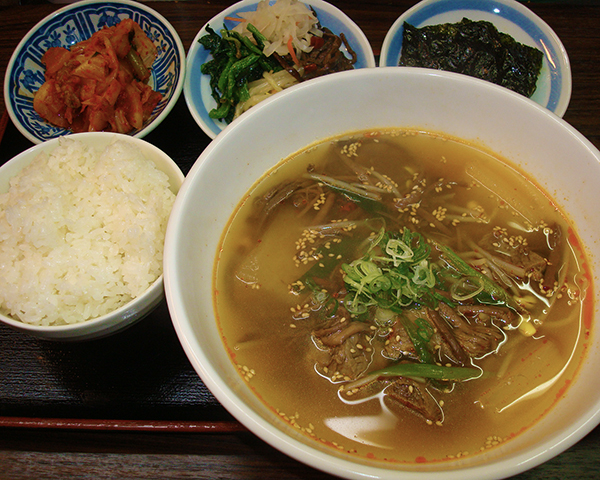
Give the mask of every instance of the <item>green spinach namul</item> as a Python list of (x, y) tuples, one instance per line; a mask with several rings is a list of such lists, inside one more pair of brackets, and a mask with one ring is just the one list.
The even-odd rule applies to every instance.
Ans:
[(283, 69), (274, 58), (266, 57), (263, 52), (265, 38), (253, 25), (248, 24), (247, 28), (252, 34), (256, 44), (246, 37), (234, 31), (224, 28), (220, 30), (220, 35), (208, 26), (206, 29), (207, 33), (198, 40), (212, 55), (212, 59), (201, 66), (201, 72), (210, 76), (211, 94), (219, 106), (208, 113), (210, 117), (219, 120), (223, 120), (228, 123), (233, 120), (236, 103), (249, 99), (248, 82), (262, 78), (263, 72), (268, 71), (276, 72)]

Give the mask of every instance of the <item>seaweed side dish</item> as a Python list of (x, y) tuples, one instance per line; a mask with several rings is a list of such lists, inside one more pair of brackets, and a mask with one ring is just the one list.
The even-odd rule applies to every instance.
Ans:
[(434, 25), (417, 28), (405, 22), (404, 26), (402, 51), (399, 66), (407, 66), (432, 68), (465, 74), (492, 82), (529, 97), (535, 92), (537, 80), (542, 66), (543, 54), (539, 49), (522, 44), (506, 33), (499, 32), (492, 23), (485, 21), (474, 21), (464, 18), (459, 22)]

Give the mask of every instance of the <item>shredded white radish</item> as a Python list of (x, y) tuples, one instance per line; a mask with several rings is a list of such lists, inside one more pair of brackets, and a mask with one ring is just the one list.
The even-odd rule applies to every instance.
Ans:
[(267, 39), (263, 53), (269, 57), (274, 51), (281, 55), (289, 55), (288, 44), (291, 36), (296, 55), (301, 51), (307, 53), (312, 50), (311, 41), (312, 36), (321, 37), (323, 33), (317, 26), (318, 20), (311, 10), (305, 5), (295, 0), (277, 0), (273, 5), (269, 5), (269, 0), (262, 0), (258, 3), (256, 11), (246, 12), (241, 12), (237, 15), (243, 20), (232, 30), (253, 39), (252, 35), (245, 26), (250, 23), (260, 31)]

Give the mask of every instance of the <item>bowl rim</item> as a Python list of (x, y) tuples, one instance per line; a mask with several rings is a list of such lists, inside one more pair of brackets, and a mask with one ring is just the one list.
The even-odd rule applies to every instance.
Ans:
[[(31, 324), (17, 320), (0, 312), (0, 322), (14, 329), (42, 337), (66, 340), (70, 338), (76, 339), (94, 332), (104, 331), (103, 324), (108, 329), (122, 323), (133, 323), (128, 321), (133, 314), (120, 319), (122, 314), (127, 312), (134, 305), (140, 303), (155, 307), (164, 296), (164, 271), (155, 280), (150, 286), (139, 295), (118, 308), (106, 314), (81, 322), (63, 325), (54, 325), (44, 326)], [(68, 135), (68, 139), (86, 142), (87, 138), (92, 142), (97, 138), (105, 138), (109, 145), (119, 140), (138, 145), (143, 145), (145, 149), (161, 157), (174, 173), (180, 188), (184, 181), (184, 175), (181, 169), (172, 158), (159, 148), (144, 139), (113, 132), (82, 132)], [(12, 170), (15, 164), (20, 165), (19, 172), (23, 169), (41, 153), (45, 151), (53, 151), (65, 137), (61, 136), (54, 138), (33, 146), (15, 156), (0, 166), (0, 177), (7, 170)], [(141, 317), (134, 321), (139, 321)]]
[[(290, 88), (287, 95), (268, 99), (249, 111), (247, 116), (236, 119), (202, 152), (188, 174), (176, 200), (169, 223), (165, 240), (164, 270), (166, 299), (176, 333), (189, 360), (201, 379), (224, 407), (237, 419), (257, 436), (290, 457), (323, 471), (346, 478), (419, 479), (424, 478), (424, 472), (388, 469), (363, 465), (322, 452), (291, 437), (260, 416), (243, 402), (235, 391), (221, 380), (212, 362), (198, 345), (196, 336), (186, 315), (181, 289), (184, 284), (177, 274), (178, 254), (176, 247), (187, 200), (196, 178), (214, 162), (210, 159), (213, 152), (237, 133), (237, 125), (242, 122), (249, 123), (275, 102), (283, 103), (320, 84), (337, 82), (335, 75), (360, 76), (364, 83), (387, 74), (422, 77), (441, 77), (453, 82), (465, 82), (483, 91), (489, 90), (497, 95), (513, 97), (513, 101), (522, 102), (537, 115), (545, 117), (545, 121), (558, 123), (600, 162), (600, 151), (586, 138), (561, 118), (535, 102), (521, 95), (489, 82), (455, 73), (412, 67), (384, 67), (375, 69), (362, 69), (325, 76)], [(554, 439), (544, 439), (528, 450), (488, 464), (480, 464), (464, 468), (457, 466), (444, 471), (426, 471), (425, 476), (432, 479), (498, 479), (518, 474), (542, 464), (575, 444), (600, 423), (600, 398), (568, 430), (567, 435), (561, 431), (559, 442)], [(211, 314), (214, 318), (214, 308), (211, 304)], [(275, 158), (273, 166), (281, 160)]]
[[(73, 341), (102, 337), (116, 332), (133, 325), (141, 320), (153, 310), (164, 299), (164, 277), (162, 273), (142, 294), (111, 312), (95, 318), (73, 324), (49, 326), (40, 326), (18, 321), (0, 313), (0, 322), (13, 329), (36, 337), (50, 340)], [(137, 311), (128, 316), (120, 317), (133, 306), (140, 302), (148, 306), (139, 316)]]
[[(217, 14), (202, 26), (194, 38), (187, 53), (186, 79), (184, 85), (184, 97), (189, 111), (197, 125), (213, 140), (228, 125), (222, 125), (211, 119), (207, 119), (208, 111), (204, 112), (206, 106), (200, 97), (196, 103), (192, 91), (192, 65), (196, 59), (197, 52), (203, 47), (199, 44), (199, 38), (206, 34), (206, 27), (211, 24), (222, 24), (225, 17), (231, 15), (244, 7), (256, 5), (260, 0), (240, 0)], [(370, 42), (360, 27), (343, 11), (330, 3), (323, 0), (306, 0), (302, 3), (310, 6), (314, 6), (328, 14), (335, 17), (354, 31), (367, 63), (366, 68), (376, 67), (376, 60)]]
[[(11, 99), (10, 90), (12, 72), (15, 64), (25, 44), (39, 29), (49, 22), (72, 10), (92, 5), (125, 5), (155, 16), (166, 28), (172, 36), (177, 47), (177, 57), (179, 61), (180, 74), (172, 96), (159, 115), (151, 122), (133, 135), (128, 135), (137, 138), (142, 138), (155, 129), (166, 117), (171, 111), (177, 102), (182, 92), (186, 74), (186, 55), (180, 36), (168, 20), (161, 14), (144, 3), (128, 0), (80, 0), (64, 6), (46, 16), (35, 24), (25, 35), (16, 46), (7, 65), (4, 77), (4, 85), (3, 92), (6, 109), (13, 123), (21, 133), (30, 141), (35, 144), (39, 144), (49, 140), (42, 140), (36, 136), (19, 121), (14, 111)], [(55, 138), (74, 134), (65, 128), (63, 133)]]
[(550, 88), (554, 83), (555, 79), (560, 82), (558, 86), (558, 97), (553, 107), (549, 104), (552, 100), (551, 96), (544, 106), (559, 116), (563, 117), (569, 105), (572, 91), (572, 83), (571, 68), (568, 54), (561, 40), (551, 27), (540, 17), (526, 6), (516, 0), (489, 0), (489, 5), (473, 0), (466, 0), (453, 4), (451, 0), (422, 0), (403, 13), (395, 20), (384, 38), (380, 55), (380, 66), (396, 66), (401, 52), (396, 53), (393, 44), (396, 37), (403, 29), (403, 24), (406, 19), (419, 14), (423, 11), (433, 8), (438, 4), (444, 4), (454, 8), (449, 8), (443, 12), (434, 12), (438, 15), (446, 13), (452, 10), (472, 10), (474, 5), (481, 7), (474, 11), (479, 12), (490, 12), (494, 4), (507, 8), (506, 16), (494, 11), (494, 14), (518, 27), (524, 32), (529, 33), (507, 15), (517, 16), (532, 24), (543, 34), (547, 37), (550, 45), (544, 45), (544, 57), (550, 65), (555, 64), (554, 69), (549, 74)]

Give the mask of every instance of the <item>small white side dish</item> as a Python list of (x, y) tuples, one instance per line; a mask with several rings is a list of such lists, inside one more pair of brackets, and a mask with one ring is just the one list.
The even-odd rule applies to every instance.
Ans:
[[(105, 315), (79, 323), (67, 325), (47, 326), (30, 325), (0, 313), (0, 321), (15, 329), (41, 338), (53, 340), (85, 340), (107, 336), (131, 325), (141, 319), (155, 308), (164, 297), (163, 275), (160, 275), (149, 288), (136, 298), (117, 309)], [(144, 156), (154, 162), (157, 168), (168, 176), (171, 191), (176, 195), (184, 179), (184, 175), (174, 161), (163, 152), (146, 141), (126, 135), (102, 132), (73, 134), (69, 138), (80, 142), (89, 147), (96, 149), (103, 149), (117, 140), (128, 142), (138, 148)], [(0, 167), (0, 193), (6, 193), (9, 189), (10, 180), (35, 159), (42, 152), (50, 153), (58, 147), (62, 139), (56, 138), (35, 146), (18, 155)]]
[[(243, 0), (236, 3), (213, 18), (198, 32), (192, 43), (187, 55), (186, 77), (184, 85), (184, 95), (189, 111), (196, 122), (209, 137), (214, 139), (228, 124), (209, 118), (209, 112), (216, 107), (216, 101), (211, 97), (210, 77), (201, 73), (200, 69), (203, 64), (212, 58), (211, 54), (197, 40), (208, 33), (206, 29), (207, 25), (217, 32), (224, 26), (231, 30), (237, 23), (227, 19), (241, 12), (255, 10), (259, 0)], [(344, 33), (350, 45), (357, 55), (356, 69), (376, 66), (375, 59), (370, 43), (360, 28), (349, 17), (336, 7), (322, 0), (310, 0), (302, 2), (314, 9), (321, 24), (330, 29), (334, 34)]]
[(547, 23), (521, 3), (514, 0), (466, 0), (458, 2), (453, 0), (423, 0), (402, 14), (394, 23), (386, 35), (381, 49), (380, 66), (398, 66), (401, 55), (404, 29), (402, 25), (406, 22), (418, 28), (430, 25), (459, 22), (465, 17), (474, 21), (481, 20), (491, 22), (501, 32), (511, 35), (516, 41), (540, 49), (545, 55), (536, 90), (531, 99), (562, 117), (566, 111), (570, 101), (572, 85), (570, 64), (567, 53), (560, 39)]

